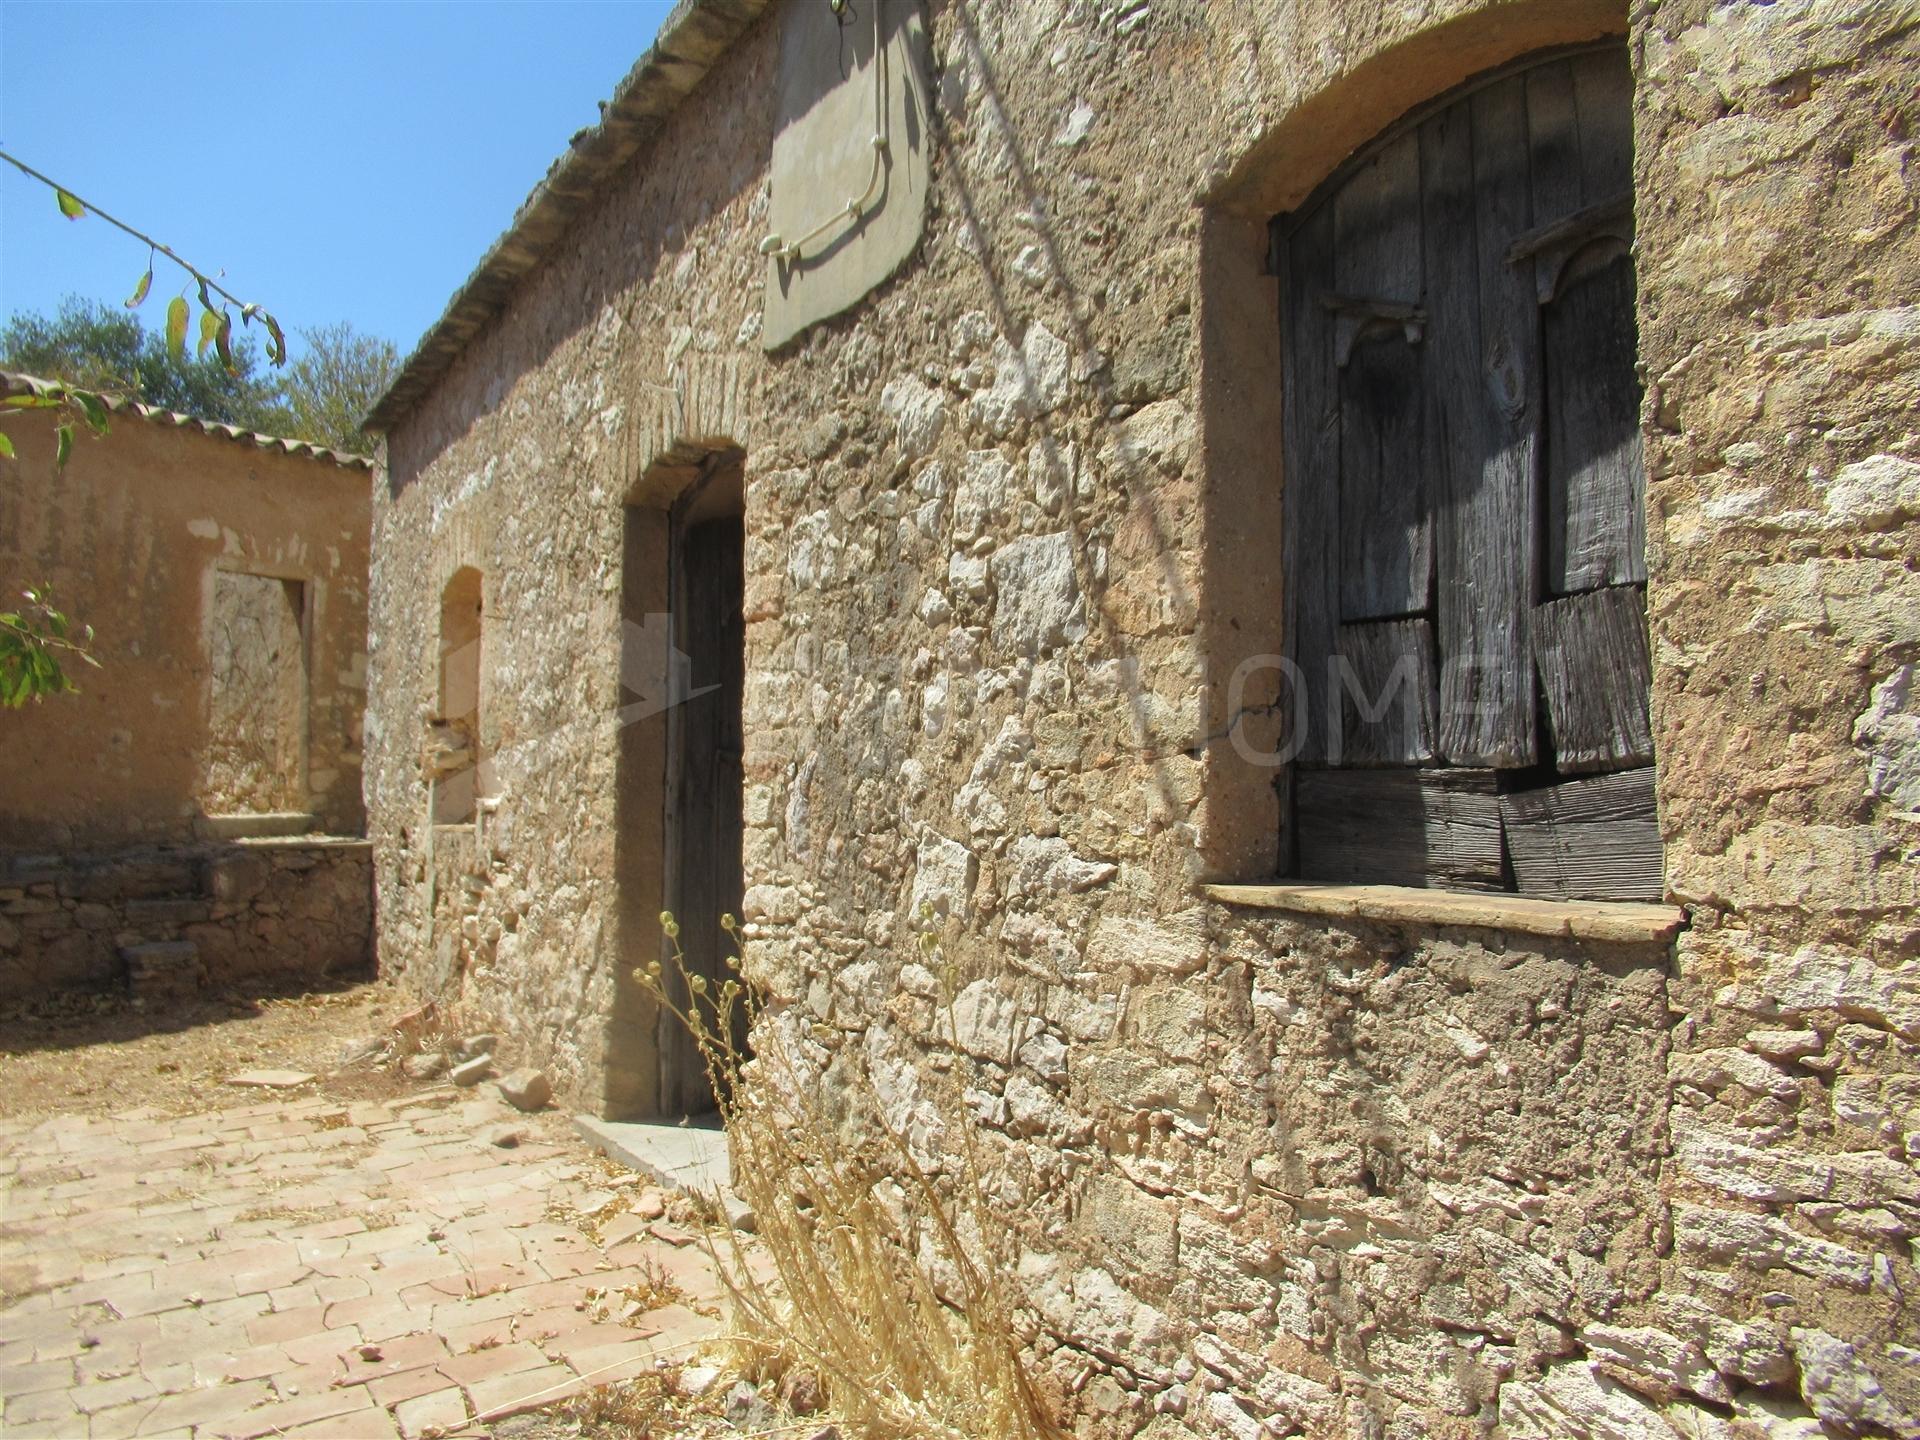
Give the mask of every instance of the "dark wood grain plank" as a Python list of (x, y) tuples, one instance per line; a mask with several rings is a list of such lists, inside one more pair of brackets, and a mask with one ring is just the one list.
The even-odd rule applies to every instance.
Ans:
[(1491, 770), (1378, 770), (1302, 771), (1295, 777), (1300, 875), (1307, 880), (1495, 890), (1506, 888), (1499, 802)]
[[(1644, 579), (1644, 485), (1640, 447), (1631, 238), (1631, 80), (1623, 53), (1611, 49), (1531, 68), (1526, 74), (1533, 229), (1508, 256), (1523, 273), (1530, 268), (1542, 313), (1546, 592), (1552, 596)], [(1626, 200), (1619, 214), (1607, 207)]]
[(1363, 160), (1331, 200), (1335, 216), (1335, 288), (1338, 293), (1412, 305), (1422, 300), (1422, 268), (1419, 147), (1417, 136), (1409, 133)]
[(1537, 312), (1528, 277), (1505, 261), (1506, 247), (1529, 226), (1530, 212), (1524, 81), (1517, 78), (1490, 87), (1433, 118), (1420, 129), (1429, 320), (1427, 467), (1436, 493), (1438, 570), (1436, 631), (1440, 659), (1438, 753), (1453, 765), (1523, 767), (1535, 759), (1533, 670), (1525, 631), (1533, 593), (1537, 427)]
[(1611, 47), (1576, 57), (1569, 64), (1579, 127), (1582, 204), (1595, 205), (1632, 187), (1633, 147), (1633, 80), (1629, 57), (1625, 47)]
[(1580, 133), (1571, 62), (1559, 61), (1534, 67), (1525, 74), (1533, 226), (1550, 225), (1577, 212), (1583, 204)]
[[(1337, 317), (1336, 324), (1359, 328), (1350, 345), (1337, 346), (1340, 411), (1340, 618), (1350, 621), (1409, 615), (1426, 609), (1433, 584), (1430, 509), (1422, 471), (1422, 349), (1419, 328), (1348, 315)], [(1335, 222), (1335, 287), (1340, 295), (1378, 302), (1413, 304), (1420, 299), (1422, 284), (1420, 161), (1417, 135), (1410, 133), (1366, 159), (1332, 200)]]
[(1432, 626), (1425, 618), (1342, 625), (1339, 639), (1340, 659), (1336, 683), (1342, 707), (1339, 751), (1329, 757), (1333, 763), (1349, 766), (1407, 766), (1427, 763), (1434, 759), (1434, 714), (1436, 694)]
[(1294, 232), (1286, 246), (1282, 303), (1283, 407), (1285, 476), (1283, 553), (1289, 606), (1285, 621), (1290, 656), (1298, 667), (1298, 682), (1305, 688), (1304, 702), (1291, 707), (1291, 714), (1305, 719), (1307, 732), (1290, 740), (1301, 763), (1323, 761), (1329, 738), (1326, 727), (1328, 663), (1334, 652), (1339, 611), (1338, 524), (1339, 420), (1334, 375), (1334, 316), (1319, 300), (1333, 285), (1333, 218), (1331, 205), (1323, 205)]
[(1499, 797), (1507, 843), (1519, 891), (1530, 896), (1565, 899), (1657, 900), (1663, 895), (1663, 858), (1656, 811), (1653, 767), (1647, 767), (1571, 781)]
[(1643, 593), (1637, 587), (1612, 587), (1545, 603), (1534, 611), (1534, 648), (1545, 699), (1556, 768), (1563, 773), (1622, 769), (1649, 764), (1654, 758), (1648, 711), (1651, 678)]
[(1645, 479), (1640, 418), (1641, 387), (1637, 375), (1634, 265), (1616, 242), (1604, 240), (1569, 265), (1542, 314), (1546, 429), (1546, 586), (1549, 594), (1564, 595), (1604, 586), (1645, 582)]

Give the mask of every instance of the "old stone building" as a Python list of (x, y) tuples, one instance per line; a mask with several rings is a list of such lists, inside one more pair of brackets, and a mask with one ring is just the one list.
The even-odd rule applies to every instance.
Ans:
[(500, 1026), (586, 1109), (629, 1117), (701, 1108), (705, 1082), (631, 982), (671, 908), (706, 966), (721, 911), (743, 908), (750, 967), (774, 998), (763, 1036), (840, 1088), (865, 1075), (937, 1169), (964, 1110), (990, 1147), (1041, 1330), (1034, 1349), (1086, 1428), (1155, 1435), (1813, 1437), (1920, 1431), (1920, 733), (1912, 674), (1920, 653), (1920, 253), (1913, 140), (1920, 6), (1883, 0), (1430, 0), (688, 1), (475, 271), (378, 409), (366, 777), (383, 968)]
[[(9, 763), (0, 768), (0, 997), (131, 982), (137, 993), (289, 973), (308, 976), (365, 965), (371, 949), (371, 869), (360, 790), (360, 725), (364, 704), (369, 468), (366, 459), (116, 400), (106, 434), (79, 438), (65, 467), (56, 467), (56, 429), (68, 416), (39, 408), (11, 415), (6, 429), (17, 453), (0, 474), (0, 571), (14, 587), (48, 586), (61, 610), (93, 629), (97, 667), (68, 663), (78, 688), (0, 717)], [(0, 374), (0, 395), (29, 395), (38, 381)]]

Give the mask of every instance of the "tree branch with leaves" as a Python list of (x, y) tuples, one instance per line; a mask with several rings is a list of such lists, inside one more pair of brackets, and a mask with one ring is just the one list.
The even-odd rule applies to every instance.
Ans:
[(99, 661), (91, 654), (92, 626), (77, 625), (54, 605), (51, 592), (43, 586), (24, 590), (21, 609), (0, 612), (0, 707), (18, 708), (45, 695), (78, 690), (62, 659), (99, 667)]
[[(268, 334), (267, 359), (275, 367), (286, 365), (287, 349), (284, 332), (278, 321), (258, 303), (243, 301), (211, 275), (156, 238), (82, 199), (69, 188), (1, 149), (0, 159), (53, 191), (59, 213), (74, 222), (92, 214), (149, 247), (149, 263), (124, 305), (130, 310), (139, 309), (151, 292), (158, 256), (164, 256), (186, 273), (187, 282), (168, 304), (165, 329), (167, 346), (176, 359), (184, 359), (192, 311), (186, 289), (196, 287), (201, 310), (197, 354), (203, 358), (211, 346), (230, 373), (235, 367), (232, 336), (232, 307), (237, 307), (243, 327), (258, 320)], [(107, 430), (105, 398), (96, 391), (63, 384), (45, 387), (33, 397), (15, 397), (9, 405), (70, 405), (97, 435)], [(58, 427), (57, 465), (64, 466), (77, 433), (72, 422)], [(12, 443), (0, 432), (0, 457), (12, 457)]]
[[(128, 309), (136, 309), (145, 302), (152, 285), (157, 257), (163, 255), (187, 274), (190, 283), (197, 286), (201, 308), (199, 353), (203, 355), (210, 344), (215, 347), (223, 362), (231, 365), (232, 307), (237, 307), (243, 326), (259, 321), (268, 333), (267, 358), (275, 368), (286, 364), (287, 350), (284, 332), (277, 320), (258, 303), (244, 301), (169, 246), (136, 227), (79, 198), (72, 190), (1, 149), (0, 158), (22, 173), (53, 190), (59, 212), (73, 222), (92, 214), (149, 247), (149, 265), (125, 303)], [(169, 304), (166, 329), (169, 346), (183, 357), (192, 310), (184, 287)]]

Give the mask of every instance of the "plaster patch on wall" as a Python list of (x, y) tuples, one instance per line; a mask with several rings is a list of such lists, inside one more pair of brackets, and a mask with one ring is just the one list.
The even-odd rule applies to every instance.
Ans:
[(920, 242), (927, 212), (931, 139), (925, 77), (926, 34), (918, 0), (877, 0), (839, 15), (818, 0), (789, 0), (782, 16), (778, 127), (773, 144), (762, 345), (775, 350), (812, 324), (848, 309), (894, 272)]
[(222, 529), (217, 521), (211, 518), (201, 518), (189, 522), (187, 528), (189, 533), (197, 538), (211, 540), (219, 538)]

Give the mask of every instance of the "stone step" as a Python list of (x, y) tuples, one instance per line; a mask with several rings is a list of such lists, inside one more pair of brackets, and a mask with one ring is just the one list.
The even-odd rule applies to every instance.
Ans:
[(609, 1158), (650, 1177), (668, 1190), (716, 1199), (732, 1228), (748, 1232), (757, 1228), (753, 1211), (732, 1191), (729, 1139), (717, 1116), (691, 1117), (681, 1124), (616, 1122), (585, 1114), (575, 1114), (574, 1129)]
[(130, 927), (143, 931), (206, 921), (211, 918), (211, 901), (191, 894), (156, 898), (128, 900), (122, 908)]
[(192, 941), (170, 940), (119, 946), (119, 954), (125, 967), (129, 992), (139, 998), (185, 993), (199, 988), (206, 980), (206, 970), (197, 946)]
[(195, 823), (195, 830), (204, 837), (222, 840), (235, 840), (249, 838), (293, 837), (308, 834), (316, 827), (316, 817), (306, 812), (259, 812), (253, 813), (199, 817)]

